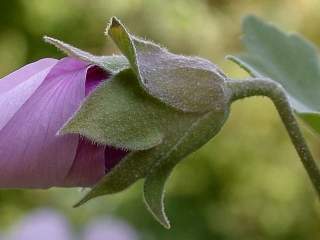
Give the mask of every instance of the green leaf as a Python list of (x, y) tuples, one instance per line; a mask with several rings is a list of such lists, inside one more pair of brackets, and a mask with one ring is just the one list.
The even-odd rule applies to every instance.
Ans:
[(252, 76), (261, 77), (268, 77), (280, 83), (284, 88), (288, 94), (290, 103), (298, 115), (316, 132), (320, 133), (320, 106), (319, 102), (320, 96), (320, 69), (319, 60), (316, 47), (310, 42), (299, 35), (294, 33), (287, 33), (283, 32), (271, 24), (265, 22), (254, 16), (249, 16), (244, 19), (243, 28), (244, 35), (243, 42), (247, 51), (246, 53), (236, 56), (229, 56), (228, 58), (237, 63), (249, 72)]
[(124, 69), (130, 68), (130, 67), (129, 63), (125, 56), (120, 55), (106, 56), (96, 56), (68, 44), (56, 39), (49, 37), (45, 36), (44, 39), (47, 42), (55, 46), (62, 51), (68, 55), (68, 56), (77, 58), (83, 60), (101, 67), (102, 68), (114, 74), (119, 72)]
[(226, 109), (225, 111), (208, 113), (200, 117), (190, 125), (188, 129), (161, 159), (157, 163), (147, 175), (144, 186), (144, 199), (148, 208), (160, 223), (167, 228), (170, 228), (170, 224), (165, 213), (164, 202), (164, 196), (165, 184), (173, 169), (179, 161), (192, 152), (196, 150), (206, 143), (219, 132), (228, 116), (228, 110)]
[(74, 117), (59, 131), (63, 134), (68, 133), (77, 133), (90, 139), (100, 144), (110, 145), (119, 148), (131, 150), (143, 150), (148, 149), (160, 144), (163, 139), (163, 135), (160, 130), (158, 124), (158, 120), (155, 116), (155, 112), (161, 103), (150, 99), (144, 92), (135, 82), (138, 82), (133, 72), (129, 69), (116, 74), (112, 79), (105, 82), (92, 94), (89, 97)]
[(214, 64), (207, 60), (196, 57), (187, 57), (170, 53), (165, 49), (149, 41), (142, 40), (129, 34), (129, 33), (117, 18), (112, 18), (107, 32), (119, 48), (129, 61), (132, 68), (138, 76), (141, 86), (151, 95), (165, 103), (171, 106), (186, 112), (207, 112), (213, 110), (218, 110), (224, 107), (225, 103), (224, 81), (226, 77)]

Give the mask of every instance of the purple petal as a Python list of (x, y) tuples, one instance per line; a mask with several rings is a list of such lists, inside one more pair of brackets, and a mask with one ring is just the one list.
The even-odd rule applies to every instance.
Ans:
[(7, 76), (0, 80), (0, 107), (1, 111), (0, 126), (0, 130), (4, 127), (6, 123), (10, 120), (17, 111), (36, 90), (44, 80), (48, 73), (52, 68), (56, 64), (57, 60), (51, 59), (45, 59), (28, 65), (17, 71)]
[(103, 177), (105, 173), (104, 158), (104, 154), (105, 146), (98, 146), (89, 142), (88, 140), (84, 139), (80, 139), (75, 159), (71, 168), (66, 178), (62, 184), (62, 186), (68, 187), (73, 186), (79, 186), (86, 187), (94, 185), (98, 181)]
[[(80, 139), (75, 158), (73, 164), (61, 186), (67, 187), (78, 186), (86, 187), (94, 185), (97, 182), (104, 176), (105, 172), (105, 146), (98, 146), (85, 139)], [(87, 71), (85, 87), (85, 94), (86, 96), (97, 87), (99, 83), (108, 78), (110, 75), (97, 66), (91, 66)]]
[[(105, 174), (107, 172), (113, 168), (128, 152), (122, 150), (116, 149), (112, 147), (98, 146), (85, 139), (80, 139), (78, 148), (76, 156), (72, 166), (65, 180), (62, 184), (62, 186), (81, 186), (86, 187), (91, 186), (98, 182)], [(86, 82), (86, 95), (87, 95), (96, 88), (98, 84), (109, 77), (110, 75), (108, 74), (100, 68), (95, 66), (93, 66), (88, 69), (87, 73)]]
[(109, 147), (97, 146), (83, 139), (79, 139), (78, 135), (56, 136), (56, 133), (80, 106), (85, 96), (95, 89), (100, 82), (108, 78), (109, 74), (95, 66), (89, 66), (85, 62), (70, 58), (66, 58), (59, 61), (52, 59), (45, 59), (26, 66), (2, 79), (0, 83), (0, 107), (2, 115), (0, 119), (0, 187), (5, 188), (45, 188), (53, 186), (90, 186), (96, 183), (105, 173), (111, 169), (125, 156), (127, 152)]
[[(0, 187), (5, 187), (10, 188), (14, 187), (45, 188), (52, 186), (60, 185), (69, 171), (73, 163), (76, 153), (79, 137), (74, 135), (62, 136), (56, 136), (56, 133), (61, 127), (73, 114), (78, 108), (85, 95), (85, 84), (87, 68), (87, 63), (70, 58), (66, 58), (59, 61), (51, 70), (45, 79), (33, 94), (14, 115), (0, 131)], [(7, 102), (13, 101), (23, 92), (18, 92), (7, 96)], [(2, 114), (7, 114), (5, 109), (1, 109)]]
[(54, 59), (46, 58), (47, 59), (42, 59), (36, 62), (27, 65), (12, 73), (1, 79), (0, 80), (0, 94), (2, 94), (7, 91), (8, 91), (14, 87), (25, 81), (26, 81), (34, 75), (48, 68), (50, 68), (57, 63), (58, 60)]
[(115, 147), (107, 146), (106, 145), (105, 154), (105, 166), (106, 172), (108, 172), (120, 162), (122, 158), (126, 156), (128, 153), (129, 152), (124, 150), (113, 148)]
[(98, 85), (100, 83), (104, 80), (108, 79), (110, 76), (110, 75), (100, 68), (96, 66), (92, 66), (88, 69), (87, 73), (87, 77), (85, 93), (86, 96), (92, 92)]
[(50, 210), (43, 210), (34, 213), (24, 218), (18, 225), (14, 226), (11, 233), (7, 239), (14, 240), (35, 240), (39, 239), (52, 240), (71, 240), (72, 238), (71, 233), (69, 229), (69, 226), (65, 218), (61, 215), (54, 212)]

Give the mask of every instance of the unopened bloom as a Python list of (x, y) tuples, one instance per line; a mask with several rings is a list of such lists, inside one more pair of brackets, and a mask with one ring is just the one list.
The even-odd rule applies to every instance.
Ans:
[(123, 55), (113, 56), (96, 56), (53, 38), (44, 38), (47, 42), (51, 43), (69, 55), (91, 62), (113, 73), (112, 80), (103, 84), (91, 94), (72, 119), (67, 122), (61, 130), (62, 134), (79, 134), (99, 143), (114, 146), (131, 152), (108, 174), (101, 179), (75, 206), (79, 206), (93, 198), (122, 191), (140, 179), (144, 179), (144, 201), (151, 212), (166, 228), (171, 227), (164, 211), (164, 190), (166, 181), (178, 162), (205, 144), (220, 131), (229, 114), (230, 98), (230, 92), (227, 84), (228, 78), (216, 65), (205, 59), (197, 57), (187, 57), (171, 53), (167, 50), (154, 43), (137, 37), (131, 34), (119, 20), (112, 18), (106, 32), (115, 43)]
[(90, 65), (85, 62), (68, 57), (60, 60), (50, 59), (43, 59), (28, 65), (14, 72), (0, 80), (0, 177), (0, 188), (46, 188), (54, 186), (72, 187), (77, 186), (90, 186), (94, 184), (123, 156), (125, 152), (101, 145), (97, 145), (75, 134), (59, 136), (58, 131), (73, 115), (81, 105), (87, 95), (102, 81), (109, 78), (109, 74), (98, 67)]

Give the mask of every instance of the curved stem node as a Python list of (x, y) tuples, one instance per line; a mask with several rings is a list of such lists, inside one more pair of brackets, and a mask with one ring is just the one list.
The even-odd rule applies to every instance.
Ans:
[(274, 104), (280, 116), (282, 121), (285, 126), (293, 144), (313, 184), (315, 189), (320, 197), (320, 172), (319, 168), (314, 159), (310, 151), (302, 134), (289, 102), (287, 95), (283, 87), (279, 83), (269, 79), (265, 78), (254, 78), (241, 81), (231, 80), (227, 81), (227, 85), (231, 91), (231, 95), (230, 98), (231, 102), (248, 97), (253, 96), (265, 96), (270, 98)]

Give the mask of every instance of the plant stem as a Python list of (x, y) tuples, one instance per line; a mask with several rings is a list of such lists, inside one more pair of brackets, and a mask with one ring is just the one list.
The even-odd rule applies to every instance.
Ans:
[(270, 98), (273, 102), (280, 116), (282, 121), (286, 128), (293, 144), (317, 192), (320, 198), (320, 171), (308, 147), (299, 127), (293, 111), (291, 107), (284, 89), (280, 84), (276, 82), (269, 79), (259, 78), (253, 78), (246, 80), (241, 81), (231, 80), (227, 81), (227, 85), (231, 91), (231, 95), (230, 98), (231, 102), (248, 97), (253, 96), (265, 96)]

